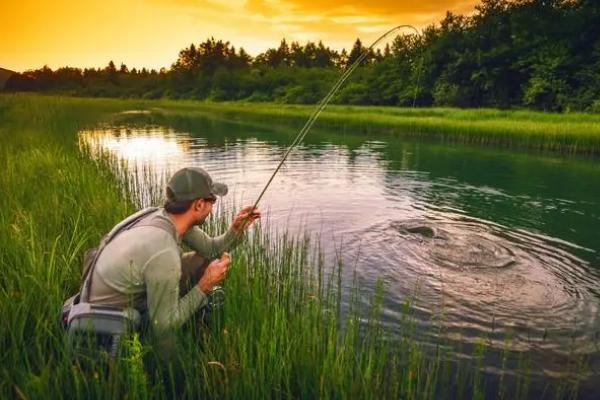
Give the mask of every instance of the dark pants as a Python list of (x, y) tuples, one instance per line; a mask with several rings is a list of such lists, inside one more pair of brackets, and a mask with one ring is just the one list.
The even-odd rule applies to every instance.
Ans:
[(193, 251), (184, 253), (181, 260), (181, 265), (182, 273), (180, 283), (180, 296), (184, 295), (195, 286), (203, 275), (210, 261), (201, 256), (196, 252)]

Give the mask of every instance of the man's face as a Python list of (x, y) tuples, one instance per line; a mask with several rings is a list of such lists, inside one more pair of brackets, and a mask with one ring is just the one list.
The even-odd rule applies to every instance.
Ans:
[(216, 198), (212, 199), (199, 199), (195, 201), (194, 208), (196, 212), (196, 225), (201, 225), (206, 219), (211, 212), (213, 207), (214, 202), (216, 202)]

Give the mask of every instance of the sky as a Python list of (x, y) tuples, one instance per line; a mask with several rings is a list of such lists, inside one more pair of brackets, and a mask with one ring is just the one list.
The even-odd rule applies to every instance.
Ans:
[(47, 65), (54, 69), (62, 66), (87, 67), (104, 67), (111, 59), (118, 65), (123, 62), (130, 67), (167, 68), (176, 60), (179, 50), (210, 37), (226, 40), (254, 56), (270, 47), (277, 47), (282, 38), (303, 42), (323, 40), (324, 44), (336, 49), (350, 48), (358, 36), (367, 44), (395, 25), (408, 24), (421, 28), (440, 21), (447, 10), (466, 15), (474, 10), (477, 0), (271, 0), (53, 0), (0, 0), (0, 67), (18, 71), (37, 68)]

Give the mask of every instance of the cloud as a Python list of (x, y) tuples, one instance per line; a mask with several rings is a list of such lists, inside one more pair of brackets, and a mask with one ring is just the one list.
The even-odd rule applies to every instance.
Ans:
[(149, 0), (149, 3), (154, 3), (156, 4), (192, 10), (204, 10), (205, 12), (218, 13), (228, 13), (236, 10), (240, 6), (234, 1), (221, 2), (213, 0)]
[(254, 52), (263, 51), (266, 43), (272, 43), (266, 47), (276, 46), (281, 38), (301, 41), (322, 39), (324, 43), (338, 49), (351, 46), (357, 36), (367, 40), (397, 25), (404, 24), (411, 24), (419, 28), (438, 22), (443, 18), (447, 9), (460, 14), (471, 11), (478, 0), (433, 0), (425, 1), (387, 0), (375, 1), (353, 0), (330, 0), (326, 2), (319, 0), (230, 0), (226, 1), (206, 0), (149, 0), (185, 10), (189, 22), (197, 24), (206, 32), (206, 37), (213, 36), (228, 40), (235, 44), (244, 46)]
[(353, 0), (328, 0), (326, 3), (321, 0), (279, 0), (291, 7), (293, 11), (301, 13), (318, 13), (332, 16), (336, 14), (365, 15), (393, 16), (404, 15), (425, 14), (443, 11), (450, 9), (460, 12), (470, 10), (477, 1), (471, 0), (433, 0), (421, 1), (383, 0), (375, 1)]
[(353, 0), (330, 0), (326, 2), (319, 0), (246, 0), (242, 8), (243, 19), (238, 26), (241, 34), (244, 26), (255, 26), (257, 30), (251, 34), (265, 37), (268, 31), (274, 42), (278, 40), (276, 33), (292, 40), (311, 40), (322, 39), (326, 43), (338, 48), (350, 46), (356, 37), (368, 38), (401, 24), (410, 24), (420, 28), (439, 22), (448, 10), (458, 13), (466, 13), (472, 11), (478, 0), (431, 0), (427, 1), (385, 0), (375, 1)]

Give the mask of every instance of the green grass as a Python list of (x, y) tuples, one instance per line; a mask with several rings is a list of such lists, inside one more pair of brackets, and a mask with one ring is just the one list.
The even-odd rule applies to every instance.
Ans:
[[(523, 150), (594, 156), (600, 155), (600, 114), (584, 113), (552, 113), (521, 110), (434, 108), (413, 108), (329, 105), (320, 116), (313, 128), (320, 129), (372, 134), (374, 138), (384, 138), (389, 135), (414, 139), (445, 143), (457, 143)], [(275, 123), (298, 131), (313, 111), (315, 106), (266, 103), (228, 102), (220, 103), (164, 99), (166, 100), (128, 100), (122, 104), (128, 104), (133, 108), (150, 110), (169, 115), (202, 116), (246, 123), (261, 124), (271, 126)], [(29, 95), (28, 98), (39, 99), (45, 96)], [(50, 97), (62, 101), (67, 101), (60, 97)], [(80, 99), (82, 103), (93, 100)], [(107, 99), (97, 101), (111, 103)], [(12, 95), (4, 95), (9, 100)]]
[[(203, 398), (389, 398), (424, 399), (454, 396), (484, 398), (486, 391), (485, 381), (477, 369), (458, 368), (445, 356), (450, 350), (441, 342), (435, 352), (425, 352), (416, 339), (407, 298), (407, 321), (393, 336), (383, 330), (379, 318), (384, 287), (371, 294), (371, 307), (367, 314), (356, 306), (360, 288), (350, 289), (349, 311), (341, 313), (341, 266), (325, 266), (309, 239), (270, 232), (267, 227), (257, 231), (233, 253), (233, 267), (226, 283), (227, 298), (223, 312), (213, 316), (209, 328), (199, 329), (197, 320), (187, 323), (179, 336), (172, 363), (164, 363), (157, 357), (152, 341), (135, 336), (128, 339), (122, 355), (109, 371), (94, 365), (87, 369), (78, 368), (67, 350), (57, 316), (62, 301), (77, 290), (83, 250), (94, 245), (109, 228), (137, 207), (126, 183), (116, 178), (110, 159), (96, 162), (77, 151), (76, 132), (83, 127), (109, 119), (112, 112), (155, 105), (149, 102), (25, 96), (1, 96), (0, 101), (0, 186), (2, 190), (0, 211), (0, 398)], [(503, 398), (527, 397), (528, 374), (522, 372), (497, 390)], [(565, 379), (556, 397), (576, 395), (577, 384)], [(222, 229), (227, 212), (212, 219), (210, 229)], [(476, 348), (475, 363), (484, 361), (485, 345)]]
[[(600, 155), (600, 114), (572, 113), (563, 114), (516, 110), (437, 108), (415, 108), (344, 106), (329, 105), (314, 126), (318, 128), (339, 130), (372, 134), (376, 137), (391, 135), (422, 140), (450, 143), (458, 143), (526, 150), (572, 154)], [(204, 114), (229, 120), (261, 122), (271, 124), (275, 122), (288, 124), (293, 123), (299, 129), (314, 109), (314, 106), (287, 105), (258, 103), (209, 103), (164, 101), (157, 105), (164, 112), (175, 114), (182, 112)]]

